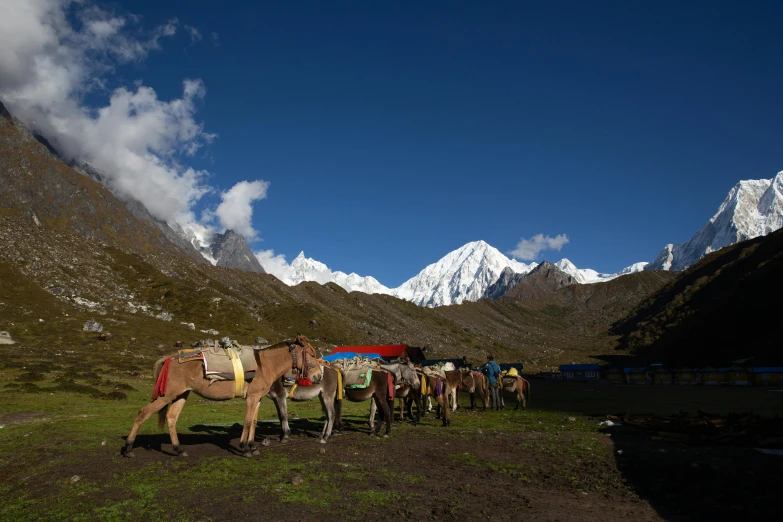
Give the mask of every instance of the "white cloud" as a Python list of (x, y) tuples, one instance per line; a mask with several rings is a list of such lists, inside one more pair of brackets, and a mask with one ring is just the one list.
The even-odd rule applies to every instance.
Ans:
[(283, 254), (275, 254), (273, 250), (255, 252), (256, 257), (266, 272), (273, 275), (282, 281), (289, 281), (294, 273), (294, 268), (288, 263), (287, 263)]
[(191, 26), (185, 25), (184, 27), (186, 31), (187, 31), (191, 38), (191, 43), (194, 44), (194, 43), (203, 39), (203, 37), (199, 30), (196, 28)]
[(559, 251), (563, 246), (569, 242), (569, 238), (565, 234), (561, 234), (554, 237), (546, 236), (542, 234), (538, 234), (529, 239), (521, 239), (514, 250), (510, 252), (514, 257), (523, 260), (535, 260), (538, 256), (540, 252), (547, 250), (552, 250)]
[[(141, 61), (152, 51), (160, 49), (162, 40), (177, 34), (179, 23), (176, 18), (148, 31), (137, 26), (139, 18), (131, 14), (117, 15), (91, 4), (89, 0), (5, 0), (0, 7), (0, 99), (14, 115), (48, 139), (66, 159), (86, 162), (100, 171), (109, 187), (120, 196), (137, 198), (160, 220), (179, 223), (185, 230), (198, 223), (193, 208), (205, 194), (218, 191), (207, 183), (208, 173), (183, 165), (183, 161), (214, 139), (196, 118), (197, 107), (206, 94), (206, 88), (200, 79), (184, 79), (180, 97), (162, 101), (153, 88), (138, 82), (108, 91), (105, 87), (107, 77), (121, 64)], [(255, 238), (251, 224), (252, 202), (265, 197), (268, 182), (252, 181), (223, 193), (223, 203), (214, 211), (223, 225)], [(240, 206), (235, 209), (227, 207), (226, 198)], [(185, 25), (192, 39), (199, 32)], [(87, 98), (99, 101), (97, 106), (85, 104)]]
[(252, 182), (246, 181), (237, 182), (231, 189), (220, 194), (222, 200), (214, 212), (214, 216), (218, 218), (222, 227), (232, 230), (243, 235), (249, 240), (255, 239), (257, 233), (252, 226), (253, 202), (266, 198), (269, 182), (257, 180)]

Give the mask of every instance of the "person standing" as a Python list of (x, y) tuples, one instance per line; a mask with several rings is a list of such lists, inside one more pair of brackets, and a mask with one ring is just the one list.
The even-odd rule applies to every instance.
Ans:
[(501, 372), (500, 368), (494, 360), (494, 358), (491, 354), (487, 354), (487, 362), (484, 366), (484, 371), (487, 376), (491, 400), (491, 408), (498, 410), (500, 409), (499, 384), (499, 380)]

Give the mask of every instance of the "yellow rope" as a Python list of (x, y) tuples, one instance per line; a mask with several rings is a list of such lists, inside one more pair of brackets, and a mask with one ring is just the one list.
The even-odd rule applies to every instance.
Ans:
[(343, 397), (343, 384), (342, 375), (340, 371), (336, 369), (337, 377), (337, 399), (342, 401)]
[(291, 387), (288, 393), (287, 398), (288, 399), (292, 399), (296, 390), (298, 386), (298, 384), (294, 383)]

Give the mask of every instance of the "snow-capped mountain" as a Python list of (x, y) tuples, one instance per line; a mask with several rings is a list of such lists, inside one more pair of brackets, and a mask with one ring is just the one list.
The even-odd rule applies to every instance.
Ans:
[(563, 271), (572, 276), (579, 284), (589, 284), (608, 281), (620, 276), (644, 270), (648, 263), (644, 262), (639, 262), (625, 268), (619, 272), (611, 274), (600, 273), (591, 269), (579, 269), (569, 260), (565, 258), (553, 264)]
[(475, 241), (467, 244), (451, 252), (435, 263), (428, 266), (415, 276), (393, 290), (392, 295), (411, 301), (421, 306), (431, 307), (462, 303), (464, 301), (478, 301), (490, 286), (497, 281), (504, 269), (508, 267), (518, 273), (526, 273), (535, 268), (536, 264), (527, 264), (508, 258), (495, 248), (483, 241)]
[(743, 180), (733, 187), (715, 214), (703, 228), (687, 241), (678, 245), (668, 244), (647, 268), (653, 270), (682, 270), (693, 264), (706, 254), (738, 242), (769, 234), (783, 227), (783, 170), (770, 180)]
[(290, 267), (286, 267), (285, 273), (274, 274), (287, 284), (292, 286), (307, 281), (313, 281), (323, 284), (334, 282), (348, 291), (358, 291), (370, 294), (378, 293), (391, 294), (391, 290), (380, 283), (375, 278), (368, 276), (360, 276), (354, 273), (348, 274), (338, 271), (333, 273), (326, 265), (311, 258), (306, 258), (304, 252), (300, 253), (291, 263)]

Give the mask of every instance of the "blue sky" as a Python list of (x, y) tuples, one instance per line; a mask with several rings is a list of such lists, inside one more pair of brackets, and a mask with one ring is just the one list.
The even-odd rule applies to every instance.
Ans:
[[(524, 237), (567, 235), (570, 241), (559, 251), (542, 252), (536, 260), (568, 258), (580, 267), (611, 273), (638, 261), (651, 261), (666, 243), (684, 241), (705, 224), (730, 189), (740, 179), (770, 178), (783, 168), (783, 68), (782, 4), (778, 2), (551, 2), (547, 3), (403, 2), (392, 5), (369, 2), (221, 3), (209, 0), (136, 1), (96, 4), (108, 12), (140, 15), (126, 30), (141, 31), (176, 19), (177, 31), (139, 59), (119, 63), (105, 76), (107, 90), (141, 80), (163, 101), (183, 96), (183, 79), (201, 79), (206, 93), (195, 102), (194, 119), (216, 137), (183, 162), (208, 172), (208, 183), (217, 189), (194, 202), (197, 214), (221, 201), (219, 194), (243, 180), (267, 181), (266, 198), (253, 203), (252, 225), (260, 239), (250, 245), (256, 250), (273, 250), (291, 260), (301, 251), (337, 270), (375, 276), (385, 286), (395, 287), (451, 250), (481, 238), (508, 255)], [(85, 99), (100, 105), (101, 90)]]

